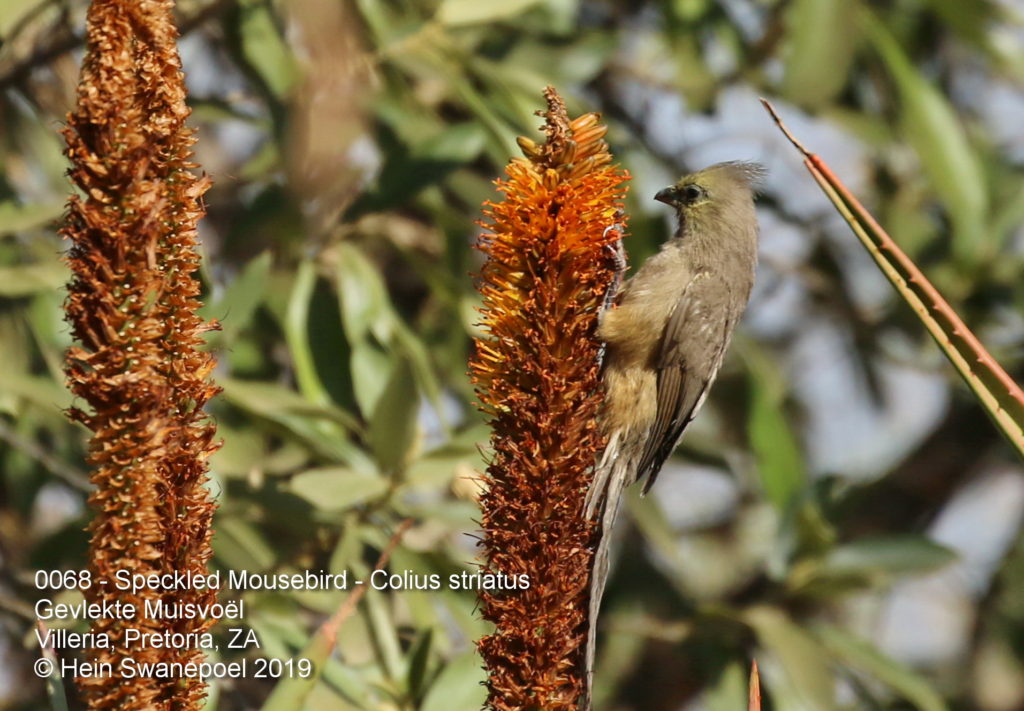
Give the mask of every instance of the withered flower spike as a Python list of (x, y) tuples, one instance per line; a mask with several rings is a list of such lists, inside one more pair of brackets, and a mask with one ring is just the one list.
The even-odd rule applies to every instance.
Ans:
[[(68, 412), (92, 431), (88, 457), (92, 470), (90, 566), (94, 580), (111, 580), (117, 570), (147, 575), (174, 572), (206, 574), (215, 505), (207, 490), (207, 457), (216, 449), (214, 427), (201, 410), (218, 389), (209, 381), (213, 358), (200, 350), (203, 332), (212, 328), (198, 317), (196, 225), (204, 211), (201, 199), (210, 182), (191, 173), (192, 132), (184, 124), (188, 116), (170, 0), (93, 0), (87, 15), (87, 46), (74, 110), (64, 131), (71, 168), (68, 173), (83, 195), (70, 198), (62, 234), (72, 243), (66, 257), (72, 273), (65, 305), (66, 317), (80, 346), (67, 352), (66, 374), (70, 389), (89, 406)], [(90, 650), (87, 656), (116, 670), (113, 676), (98, 675), (77, 680), (89, 709), (185, 711), (201, 708), (206, 685), (196, 679), (121, 679), (116, 671), (125, 655), (139, 662), (199, 662), (204, 652), (193, 644), (164, 647), (125, 644), (124, 631), (203, 633), (215, 622), (210, 619), (165, 620), (147, 617), (144, 602), (210, 604), (217, 591), (198, 589), (125, 593), (98, 583), (83, 592), (90, 603), (115, 599), (136, 605), (137, 619), (93, 621), (92, 632), (109, 635), (110, 647)]]
[(530, 709), (577, 709), (587, 705), (584, 654), (593, 527), (584, 517), (584, 502), (596, 455), (603, 447), (596, 420), (601, 402), (596, 325), (602, 301), (614, 278), (614, 260), (609, 247), (622, 236), (626, 173), (612, 165), (595, 113), (570, 120), (560, 95), (548, 86), (543, 143), (518, 139), (527, 159), (514, 159), (506, 168), (507, 179), (497, 181), (503, 200), (484, 204), (485, 229), (478, 246), (487, 257), (480, 276), (482, 326), (489, 337), (479, 340), (470, 366), (482, 410), (491, 419), (491, 455), (485, 477), (488, 490), (481, 496), (484, 572), (509, 576), (530, 575), (528, 590), (481, 591), (483, 614), (497, 629), (478, 643), (488, 671), (488, 707), (499, 711)]

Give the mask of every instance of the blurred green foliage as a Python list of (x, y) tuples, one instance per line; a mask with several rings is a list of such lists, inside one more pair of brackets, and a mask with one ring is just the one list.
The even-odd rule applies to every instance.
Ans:
[[(603, 616), (597, 680), (598, 709), (743, 709), (748, 659), (761, 661), (767, 709), (1016, 709), (1024, 705), (1024, 553), (1019, 465), (904, 307), (863, 268), (809, 178), (785, 162), (788, 149), (749, 96), (768, 95), (830, 144), (793, 125), (852, 186), (1019, 380), (1023, 353), (1024, 147), (1018, 131), (1024, 81), (1024, 22), (1019, 5), (988, 0), (673, 0), (630, 2), (563, 0), (181, 0), (182, 49), (198, 133), (197, 160), (215, 179), (203, 228), (206, 315), (224, 324), (210, 339), (224, 392), (210, 408), (225, 444), (211, 463), (219, 502), (215, 566), (265, 573), (318, 569), (366, 574), (399, 520), (416, 519), (389, 567), (444, 575), (474, 569), (475, 494), (487, 432), (476, 412), (465, 363), (473, 323), (476, 220), (520, 134), (533, 135), (542, 86), (556, 84), (574, 111), (604, 111), (615, 156), (635, 175), (628, 246), (634, 264), (657, 248), (670, 226), (648, 195), (706, 155), (766, 161), (772, 170), (762, 203), (764, 249), (758, 297), (709, 406), (687, 437), (677, 462), (697, 463), (729, 492), (724, 504), (702, 507), (692, 471), (666, 472), (650, 497), (630, 499)], [(84, 432), (65, 420), (61, 362), (70, 338), (60, 312), (65, 271), (55, 227), (68, 189), (57, 129), (74, 96), (84, 5), (81, 0), (4, 0), (0, 13), (0, 708), (40, 709), (47, 689), (32, 673), (34, 570), (81, 566), (86, 547)], [(486, 632), (470, 592), (370, 592), (342, 629), (337, 646), (303, 701), (305, 709), (406, 709), (458, 711), (478, 708), (484, 692), (472, 642)], [(247, 618), (268, 657), (297, 656), (344, 597), (325, 593), (246, 592)], [(261, 707), (274, 685), (265, 679), (216, 682), (209, 707), (226, 711)], [(929, 577), (941, 611), (909, 630), (894, 623), (895, 599)], [(858, 408), (876, 416), (853, 450), (821, 429)], [(824, 407), (800, 385), (813, 369), (833, 370), (837, 395)], [(1004, 505), (981, 519), (955, 512), (985, 482)], [(893, 366), (919, 374), (932, 395), (894, 388)], [(962, 630), (952, 647), (920, 651), (942, 625)], [(914, 429), (888, 417), (910, 391)], [(838, 339), (835, 348), (810, 347), (824, 323)], [(942, 538), (951, 517), (972, 536)]]

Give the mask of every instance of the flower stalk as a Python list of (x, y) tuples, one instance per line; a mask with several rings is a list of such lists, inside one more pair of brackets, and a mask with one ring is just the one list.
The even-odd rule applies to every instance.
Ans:
[(69, 175), (81, 193), (70, 198), (62, 234), (71, 242), (66, 259), (72, 272), (64, 311), (77, 344), (67, 354), (66, 371), (69, 388), (88, 408), (72, 408), (68, 415), (90, 429), (89, 460), (92, 481), (89, 567), (94, 585), (83, 591), (88, 602), (115, 601), (136, 606), (135, 618), (93, 620), (91, 631), (109, 642), (88, 651), (89, 661), (112, 668), (113, 674), (79, 678), (78, 686), (88, 708), (188, 710), (201, 708), (206, 685), (196, 678), (122, 678), (118, 671), (126, 656), (140, 663), (185, 663), (202, 661), (203, 652), (194, 641), (169, 647), (127, 644), (124, 632), (202, 634), (212, 626), (214, 619), (170, 620), (147, 614), (146, 602), (211, 604), (218, 591), (205, 589), (118, 591), (111, 582), (118, 571), (147, 576), (178, 572), (202, 575), (207, 571), (215, 505), (207, 489), (207, 457), (216, 449), (214, 425), (203, 415), (203, 406), (219, 390), (209, 379), (215, 360), (201, 349), (204, 332), (217, 326), (198, 317), (196, 226), (204, 211), (201, 199), (210, 181), (192, 174), (191, 149), (195, 139), (184, 121), (189, 116), (170, 0), (93, 0), (88, 12), (87, 45), (74, 109), (64, 131), (71, 166)]
[(496, 625), (495, 632), (478, 643), (488, 671), (489, 709), (576, 709), (587, 703), (583, 653), (587, 635), (588, 590), (595, 528), (584, 516), (584, 503), (596, 456), (604, 446), (596, 421), (602, 400), (599, 376), (600, 343), (594, 335), (602, 302), (616, 275), (614, 247), (622, 235), (626, 173), (612, 165), (599, 116), (589, 113), (570, 121), (561, 97), (548, 87), (543, 144), (519, 138), (525, 157), (513, 159), (498, 184), (503, 200), (485, 204), (485, 230), (478, 247), (487, 255), (478, 286), (483, 298), (481, 326), (488, 336), (478, 339), (470, 365), (482, 410), (490, 419), (492, 455), (485, 476), (487, 488), (482, 497), (483, 571), (506, 576), (528, 575), (528, 589), (481, 591), (483, 617)]

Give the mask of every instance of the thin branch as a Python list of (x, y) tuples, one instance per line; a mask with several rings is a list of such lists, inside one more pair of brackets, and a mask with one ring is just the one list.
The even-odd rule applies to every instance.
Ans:
[(766, 99), (762, 97), (760, 101), (780, 130), (784, 135), (806, 158), (810, 158), (813, 154), (797, 139), (783, 122), (781, 118), (771, 103)]
[[(331, 618), (324, 622), (320, 629), (320, 633), (323, 634), (332, 649), (336, 643), (337, 635), (344, 622), (352, 615), (361, 599), (366, 593), (369, 586), (365, 585), (359, 585), (349, 594)], [(406, 532), (414, 523), (413, 519), (409, 518), (402, 521), (391, 537), (378, 559), (374, 568), (374, 572), (384, 569), (388, 562), (391, 555), (400, 542)]]

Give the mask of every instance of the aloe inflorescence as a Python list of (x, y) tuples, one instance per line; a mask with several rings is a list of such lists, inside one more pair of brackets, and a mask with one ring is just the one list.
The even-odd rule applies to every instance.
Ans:
[(478, 245), (487, 257), (478, 281), (483, 300), (481, 325), (487, 336), (477, 340), (471, 367), (481, 407), (492, 423), (491, 454), (482, 501), (483, 552), (485, 573), (529, 577), (528, 589), (482, 591), (483, 616), (496, 625), (495, 631), (478, 644), (488, 670), (489, 707), (493, 709), (574, 709), (587, 693), (583, 657), (587, 631), (587, 607), (594, 527), (584, 516), (584, 502), (595, 458), (604, 446), (596, 423), (602, 397), (599, 381), (600, 345), (594, 334), (602, 302), (615, 277), (614, 245), (622, 237), (626, 173), (612, 165), (599, 116), (591, 113), (570, 120), (561, 98), (549, 87), (542, 145), (521, 137), (524, 158), (513, 159), (498, 187), (504, 198), (485, 205), (485, 231)]
[(114, 676), (100, 674), (79, 678), (79, 687), (89, 709), (199, 709), (206, 687), (198, 678), (119, 678), (118, 666), (127, 655), (137, 662), (198, 662), (203, 654), (191, 636), (185, 644), (125, 646), (125, 632), (198, 634), (210, 630), (212, 619), (167, 620), (145, 615), (144, 602), (211, 604), (218, 591), (198, 588), (121, 592), (111, 583), (117, 573), (205, 575), (210, 557), (211, 524), (215, 505), (207, 489), (207, 458), (216, 448), (214, 427), (201, 408), (219, 390), (209, 379), (215, 360), (201, 349), (203, 333), (216, 326), (198, 317), (196, 226), (204, 211), (202, 197), (210, 181), (192, 174), (191, 149), (195, 139), (185, 123), (188, 114), (170, 0), (93, 0), (88, 13), (87, 46), (74, 109), (64, 131), (71, 168), (68, 174), (81, 193), (70, 199), (62, 233), (71, 243), (67, 258), (72, 274), (64, 310), (77, 344), (67, 353), (66, 372), (70, 389), (87, 407), (70, 409), (70, 416), (90, 429), (89, 461), (92, 469), (90, 568), (94, 584), (83, 592), (90, 603), (115, 600), (136, 605), (136, 619), (98, 619), (90, 631), (107, 636), (111, 646), (87, 650), (91, 662), (113, 665)]

